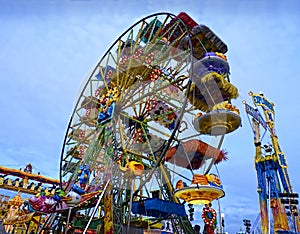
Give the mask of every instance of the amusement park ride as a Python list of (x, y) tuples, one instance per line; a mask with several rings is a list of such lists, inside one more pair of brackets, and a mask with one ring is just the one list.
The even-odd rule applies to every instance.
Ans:
[[(66, 133), (61, 156), (60, 171), (60, 187), (52, 194), (40, 193), (29, 199), (26, 205), (26, 212), (41, 214), (48, 218), (39, 227), (38, 233), (43, 233), (50, 229), (55, 233), (172, 233), (197, 233), (192, 225), (194, 206), (204, 205), (202, 216), (207, 234), (215, 233), (217, 217), (216, 212), (210, 207), (213, 201), (222, 198), (225, 194), (218, 175), (211, 173), (212, 166), (227, 159), (226, 154), (221, 148), (225, 135), (234, 131), (240, 127), (241, 121), (238, 109), (230, 103), (238, 96), (238, 90), (229, 80), (230, 71), (226, 56), (227, 46), (216, 34), (205, 25), (197, 23), (184, 12), (177, 15), (166, 13), (153, 14), (140, 20), (123, 33), (108, 50), (91, 72), (75, 106)], [(185, 211), (188, 207), (190, 215)]]
[[(35, 213), (29, 213), (23, 209), (24, 199), (21, 198), (20, 194), (35, 195), (43, 193), (50, 195), (54, 195), (56, 187), (58, 187), (61, 181), (54, 179), (40, 175), (40, 173), (36, 174), (33, 173), (32, 166), (31, 164), (27, 164), (24, 169), (20, 168), (19, 170), (6, 167), (0, 166), (0, 188), (4, 190), (16, 191), (19, 193), (12, 198), (6, 195), (0, 194), (0, 219), (3, 220), (3, 223), (7, 232), (14, 232), (18, 230), (32, 230), (38, 227), (38, 222), (41, 221), (41, 214)], [(24, 222), (31, 222), (32, 220), (32, 225), (29, 225), (25, 228)], [(36, 220), (38, 216), (39, 221)]]
[(60, 181), (56, 179), (54, 179), (40, 175), (40, 173), (36, 174), (32, 174), (32, 166), (33, 165), (29, 164), (23, 169), (25, 170), (19, 169), (20, 170), (0, 166), (0, 188), (19, 192), (29, 194), (35, 194), (39, 193), (42, 189), (44, 185), (48, 185), (46, 186), (50, 188), (51, 185), (54, 189), (54, 187), (59, 185)]
[[(83, 196), (92, 192), (97, 192), (96, 205), (88, 202), (83, 206), (78, 206), (75, 201), (74, 206), (69, 209), (68, 217), (86, 210), (82, 213), (91, 223), (92, 218), (99, 220), (102, 225), (97, 225), (105, 233), (191, 233), (195, 232), (186, 212), (185, 204), (189, 204), (192, 212), (192, 205), (207, 204), (224, 196), (224, 191), (218, 176), (210, 173), (211, 166), (226, 159), (226, 154), (220, 149), (225, 135), (237, 129), (241, 123), (238, 109), (231, 104), (231, 100), (238, 97), (238, 90), (229, 80), (229, 65), (226, 57), (227, 47), (207, 26), (198, 24), (184, 12), (177, 15), (166, 13), (153, 14), (136, 23), (120, 36), (109, 49), (90, 74), (74, 109), (65, 138), (61, 159), (61, 175), (62, 187), (65, 193), (74, 193)], [(213, 209), (208, 207), (202, 211), (207, 233), (214, 233), (216, 215)], [(87, 231), (89, 222), (82, 230)], [(78, 167), (86, 168), (84, 175), (83, 170)]]
[[(270, 233), (296, 233), (300, 232), (300, 222), (298, 214), (298, 194), (294, 192), (289, 178), (287, 161), (284, 154), (279, 145), (278, 137), (275, 131), (275, 113), (274, 104), (265, 97), (262, 93), (256, 94), (249, 92), (249, 94), (252, 98), (255, 108), (252, 107), (243, 101), (247, 115), (252, 117), (252, 121), (250, 121), (254, 135), (254, 143), (256, 151), (255, 158), (255, 166), (257, 174), (259, 201), (260, 205), (261, 233), (265, 234)], [(265, 143), (265, 135), (268, 131), (271, 142)], [(264, 114), (264, 118), (259, 112), (258, 107), (262, 108)], [(265, 131), (261, 138), (261, 130)], [(271, 212), (273, 216), (273, 219), (271, 223)]]

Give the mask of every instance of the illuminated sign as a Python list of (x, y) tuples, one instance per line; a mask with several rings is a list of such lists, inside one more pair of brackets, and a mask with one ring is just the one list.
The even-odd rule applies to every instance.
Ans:
[(265, 98), (263, 95), (259, 94), (253, 94), (252, 96), (254, 104), (257, 106), (261, 106), (266, 108), (273, 112), (274, 114), (274, 104)]
[(266, 129), (267, 129), (267, 125), (265, 121), (258, 110), (245, 103), (245, 108), (246, 112), (250, 115), (256, 120)]

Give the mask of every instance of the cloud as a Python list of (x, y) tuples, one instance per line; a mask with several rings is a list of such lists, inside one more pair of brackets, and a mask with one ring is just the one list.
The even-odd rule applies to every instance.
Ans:
[(54, 158), (44, 152), (35, 149), (30, 146), (24, 147), (19, 147), (16, 145), (13, 146), (13, 148), (9, 148), (0, 143), (0, 157), (6, 160), (1, 163), (1, 166), (18, 169), (21, 168), (23, 169), (28, 163), (31, 163), (33, 167), (33, 172), (36, 173), (41, 172), (42, 175), (47, 176), (54, 178), (58, 178), (58, 158)]

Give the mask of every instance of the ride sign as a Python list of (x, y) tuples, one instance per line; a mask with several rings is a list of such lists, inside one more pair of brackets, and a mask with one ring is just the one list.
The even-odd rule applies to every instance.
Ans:
[(267, 125), (265, 121), (258, 110), (245, 103), (245, 107), (246, 113), (248, 113), (250, 115), (262, 125), (264, 129), (267, 129)]
[(261, 94), (252, 94), (253, 101), (256, 106), (260, 106), (264, 107), (268, 109), (273, 113), (275, 112), (274, 109), (274, 104), (271, 102)]

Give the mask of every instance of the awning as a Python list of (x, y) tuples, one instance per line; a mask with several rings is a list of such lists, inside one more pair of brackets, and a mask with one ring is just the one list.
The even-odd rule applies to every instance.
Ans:
[(174, 203), (169, 201), (162, 200), (157, 198), (151, 198), (149, 199), (148, 199), (136, 202), (133, 202), (132, 207), (132, 213), (146, 216), (157, 217), (165, 217), (169, 215), (173, 214), (184, 217), (186, 214), (185, 209), (183, 204)]

